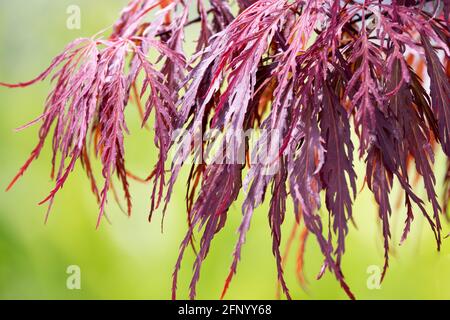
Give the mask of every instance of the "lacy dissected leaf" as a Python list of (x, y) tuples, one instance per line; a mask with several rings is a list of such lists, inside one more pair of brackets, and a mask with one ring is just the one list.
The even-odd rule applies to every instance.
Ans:
[(393, 174), (385, 168), (380, 150), (375, 147), (369, 152), (367, 159), (367, 182), (369, 187), (374, 194), (376, 202), (378, 203), (379, 208), (378, 212), (382, 225), (382, 230), (384, 239), (385, 259), (385, 263), (383, 269), (382, 278), (384, 278), (388, 266), (389, 252), (389, 239), (391, 235), (390, 231), (389, 220), (392, 211), (389, 200), (389, 196), (392, 186), (392, 178)]
[(450, 155), (450, 134), (449, 130), (450, 120), (450, 110), (449, 106), (450, 96), (450, 83), (446, 74), (444, 68), (426, 35), (421, 37), (427, 61), (427, 70), (430, 77), (430, 93), (432, 100), (432, 106), (438, 120), (439, 130), (439, 136), (443, 149), (449, 157)]
[(321, 125), (322, 139), (327, 142), (324, 147), (327, 151), (325, 160), (321, 171), (326, 197), (326, 204), (328, 209), (334, 217), (333, 228), (338, 235), (338, 243), (336, 251), (339, 260), (345, 249), (345, 237), (348, 232), (347, 222), (352, 216), (352, 197), (350, 189), (353, 191), (353, 195), (356, 195), (356, 174), (353, 168), (353, 146), (350, 135), (350, 129), (348, 115), (347, 111), (343, 108), (334, 92), (325, 84), (323, 88), (323, 108), (321, 114)]
[(242, 166), (234, 165), (227, 165), (225, 166), (215, 165), (208, 168), (202, 183), (202, 189), (195, 203), (191, 213), (191, 225), (183, 242), (180, 249), (180, 253), (173, 276), (173, 280), (172, 297), (176, 298), (177, 279), (179, 270), (185, 250), (189, 243), (195, 228), (203, 229), (203, 234), (200, 241), (200, 247), (194, 265), (194, 272), (190, 286), (190, 297), (193, 299), (196, 295), (196, 286), (199, 279), (201, 266), (209, 251), (211, 242), (215, 234), (221, 230), (225, 224), (228, 210), (230, 206), (236, 199), (241, 187), (241, 182), (240, 178), (241, 174)]

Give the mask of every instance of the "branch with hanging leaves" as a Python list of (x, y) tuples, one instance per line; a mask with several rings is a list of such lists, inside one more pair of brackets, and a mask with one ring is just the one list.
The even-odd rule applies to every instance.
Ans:
[[(104, 217), (109, 193), (114, 191), (114, 174), (121, 184), (128, 214), (133, 210), (128, 180), (135, 178), (126, 167), (124, 137), (128, 132), (124, 114), (132, 100), (138, 103), (144, 127), (151, 117), (160, 158), (145, 181), (152, 183), (151, 213), (162, 206), (165, 213), (180, 171), (199, 150), (179, 148), (172, 160), (168, 154), (177, 147), (172, 135), (183, 128), (193, 137), (197, 131), (215, 130), (223, 133), (259, 129), (269, 133), (278, 132), (281, 142), (276, 153), (277, 170), (267, 172), (266, 166), (249, 161), (251, 155), (258, 156), (274, 137), (262, 135), (253, 146), (246, 140), (233, 144), (232, 153), (244, 149), (245, 162), (191, 164), (186, 198), (188, 229), (181, 246), (173, 275), (172, 298), (176, 298), (178, 274), (187, 248), (191, 244), (196, 254), (189, 296), (194, 300), (203, 263), (212, 247), (214, 236), (225, 226), (229, 210), (241, 192), (245, 193), (241, 223), (222, 297), (226, 294), (237, 268), (254, 211), (270, 197), (268, 217), (279, 286), (287, 298), (292, 298), (284, 274), (288, 252), (282, 253), (283, 225), (291, 200), (296, 224), (288, 241), (288, 250), (295, 240), (298, 225), (302, 224), (299, 241), (297, 276), (303, 287), (306, 282), (302, 273), (306, 237), (316, 240), (323, 255), (323, 264), (318, 276), (331, 272), (349, 297), (355, 298), (341, 268), (349, 226), (355, 219), (352, 207), (357, 191), (354, 164), (355, 142), (359, 142), (357, 155), (366, 165), (365, 180), (376, 201), (383, 238), (385, 260), (382, 278), (386, 275), (389, 263), (392, 205), (389, 197), (395, 180), (402, 189), (406, 218), (401, 242), (406, 240), (416, 213), (425, 217), (440, 249), (442, 242), (442, 213), (446, 213), (450, 196), (450, 173), (435, 172), (434, 159), (438, 151), (450, 157), (449, 1), (395, 0), (391, 1), (355, 0), (237, 0), (237, 16), (228, 0), (162, 0), (132, 0), (123, 11), (108, 37), (100, 34), (88, 39), (74, 40), (37, 78), (25, 83), (0, 85), (12, 88), (26, 87), (51, 77), (53, 88), (46, 100), (43, 114), (21, 129), (40, 123), (38, 144), (8, 188), (12, 187), (40, 154), (46, 140), (52, 140), (54, 188), (42, 202), (51, 205), (78, 162), (82, 163), (99, 206), (97, 228)], [(185, 28), (196, 23), (200, 24), (194, 55), (188, 56), (184, 51)], [(200, 149), (209, 158), (219, 158), (211, 140), (202, 140)], [(93, 154), (102, 164), (101, 186), (92, 169)], [(442, 200), (436, 194), (436, 173), (445, 176)], [(422, 177), (425, 197), (415, 190), (415, 176)], [(152, 49), (160, 55), (154, 62), (149, 57)], [(329, 224), (321, 213), (323, 207), (329, 214)], [(421, 63), (412, 63), (411, 56), (417, 57)], [(219, 144), (231, 142), (223, 137)], [(199, 230), (200, 242), (194, 241)]]

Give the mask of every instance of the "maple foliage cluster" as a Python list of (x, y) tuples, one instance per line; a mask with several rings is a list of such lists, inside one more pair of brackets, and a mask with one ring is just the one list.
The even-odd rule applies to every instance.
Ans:
[[(43, 114), (27, 126), (40, 123), (38, 144), (9, 187), (14, 184), (40, 154), (46, 141), (51, 140), (53, 153), (52, 170), (55, 186), (43, 203), (51, 204), (78, 162), (82, 164), (100, 208), (98, 225), (104, 215), (109, 192), (114, 191), (113, 181), (117, 179), (123, 192), (128, 214), (133, 209), (128, 181), (133, 178), (126, 166), (124, 137), (128, 132), (124, 113), (133, 101), (140, 107), (143, 127), (151, 116), (159, 159), (146, 181), (152, 183), (151, 212), (162, 206), (165, 212), (182, 166), (191, 166), (187, 190), (188, 231), (181, 245), (173, 276), (173, 298), (176, 298), (177, 278), (186, 248), (198, 245), (189, 295), (194, 299), (202, 265), (208, 254), (214, 236), (225, 226), (229, 208), (241, 192), (245, 193), (242, 210), (243, 217), (224, 289), (224, 295), (236, 270), (254, 211), (268, 196), (270, 200), (268, 216), (280, 286), (287, 298), (291, 297), (283, 275), (284, 259), (280, 249), (287, 202), (292, 202), (297, 223), (289, 240), (296, 236), (298, 224), (302, 225), (298, 272), (301, 280), (304, 244), (308, 235), (316, 239), (324, 258), (319, 277), (328, 270), (334, 275), (350, 298), (354, 296), (345, 280), (341, 266), (349, 226), (353, 221), (352, 204), (357, 194), (354, 154), (365, 163), (365, 182), (378, 205), (385, 250), (384, 276), (389, 262), (390, 220), (393, 210), (389, 196), (395, 180), (402, 189), (406, 217), (401, 242), (406, 239), (416, 214), (424, 216), (435, 236), (438, 249), (441, 245), (442, 220), (450, 197), (450, 166), (446, 173), (442, 200), (436, 193), (436, 179), (433, 166), (435, 153), (441, 151), (450, 157), (450, 126), (449, 1), (397, 0), (237, 0), (236, 9), (226, 0), (131, 0), (108, 36), (99, 35), (73, 41), (52, 62), (48, 69), (32, 81), (16, 84), (0, 84), (11, 88), (28, 86), (51, 77), (53, 88), (46, 100)], [(193, 135), (198, 128), (223, 131), (261, 128), (268, 132), (281, 132), (282, 141), (278, 155), (278, 170), (267, 173), (263, 164), (235, 163), (189, 163), (188, 159), (194, 151), (179, 150), (171, 160), (168, 153), (174, 146), (173, 133), (182, 127)], [(199, 25), (194, 54), (188, 55), (184, 50), (185, 28), (195, 23)], [(244, 148), (246, 154), (257, 154), (269, 138), (263, 135), (254, 147), (244, 141), (235, 148)], [(421, 198), (413, 188), (416, 175), (422, 178), (426, 197)], [(98, 158), (102, 167), (101, 177), (95, 176), (91, 161)], [(212, 141), (205, 141), (202, 147), (213, 154)], [(151, 52), (158, 52), (159, 58), (153, 61), (149, 57)], [(201, 239), (194, 245), (194, 236), (198, 231)], [(329, 215), (318, 212), (323, 204)]]

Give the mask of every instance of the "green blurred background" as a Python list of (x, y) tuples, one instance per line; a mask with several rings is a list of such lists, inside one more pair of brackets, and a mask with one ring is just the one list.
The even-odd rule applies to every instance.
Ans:
[[(113, 224), (103, 223), (99, 230), (95, 230), (98, 209), (85, 175), (79, 165), (56, 199), (48, 224), (43, 224), (46, 208), (36, 205), (53, 186), (49, 178), (50, 162), (50, 151), (47, 143), (44, 152), (10, 193), (0, 192), (0, 299), (170, 299), (171, 276), (178, 252), (179, 245), (186, 231), (184, 196), (186, 174), (180, 179), (167, 214), (164, 233), (160, 231), (160, 212), (156, 213), (153, 223), (147, 222), (150, 186), (132, 182), (134, 205), (133, 217), (127, 218), (111, 200), (107, 210)], [(342, 269), (357, 299), (450, 299), (450, 246), (445, 239), (442, 251), (438, 253), (429, 228), (419, 216), (415, 220), (411, 235), (403, 246), (398, 245), (405, 212), (394, 208), (392, 220), (393, 232), (391, 266), (381, 289), (372, 290), (367, 286), (369, 266), (382, 266), (383, 258), (379, 226), (376, 219), (376, 208), (372, 196), (364, 189), (354, 204), (354, 214), (358, 229), (351, 227)], [(60, 52), (67, 42), (77, 37), (90, 36), (112, 24), (127, 0), (14, 0), (0, 0), (0, 81), (15, 82), (31, 79), (47, 66), (54, 55)], [(4, 188), (28, 156), (36, 142), (38, 126), (17, 133), (12, 130), (40, 114), (44, 100), (50, 88), (49, 82), (44, 82), (30, 88), (19, 90), (0, 89), (0, 189)], [(256, 211), (243, 251), (241, 262), (227, 298), (232, 299), (274, 299), (276, 290), (276, 272), (267, 217), (267, 205)], [(198, 299), (215, 299), (219, 297), (231, 260), (232, 251), (237, 238), (236, 231), (241, 218), (239, 201), (231, 210), (226, 228), (214, 240), (210, 254), (203, 266), (198, 291)], [(295, 255), (291, 256), (286, 267), (286, 275), (293, 297), (300, 299), (346, 299), (345, 295), (331, 274), (326, 274), (321, 281), (314, 280), (323, 259), (313, 238), (307, 243), (305, 272), (309, 283), (306, 291), (301, 289), (295, 278)], [(138, 175), (145, 176), (155, 162), (156, 156), (151, 133), (140, 129), (136, 108), (129, 108), (127, 116), (132, 135), (126, 138), (128, 166)], [(183, 264), (179, 284), (179, 298), (186, 298), (192, 269), (193, 254), (189, 252)], [(68, 5), (80, 5), (82, 16), (80, 31), (66, 29), (67, 11)], [(71, 264), (81, 267), (81, 290), (66, 289), (67, 269)], [(439, 153), (436, 164), (437, 184), (442, 185), (444, 157)], [(292, 225), (291, 213), (283, 227), (285, 241)], [(423, 188), (420, 183), (416, 189), (419, 195), (424, 196)], [(356, 171), (362, 176), (363, 166), (358, 162)], [(448, 224), (444, 224), (444, 234), (448, 233)], [(391, 197), (396, 203), (397, 192)]]

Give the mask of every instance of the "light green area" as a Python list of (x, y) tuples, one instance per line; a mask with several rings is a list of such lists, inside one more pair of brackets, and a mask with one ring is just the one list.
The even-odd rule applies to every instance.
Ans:
[[(48, 225), (43, 224), (46, 208), (36, 205), (53, 186), (49, 178), (50, 162), (50, 151), (48, 143), (43, 153), (13, 190), (8, 193), (0, 192), (0, 298), (77, 299), (170, 299), (171, 274), (186, 227), (184, 197), (185, 173), (177, 185), (165, 222), (164, 234), (160, 232), (160, 210), (150, 224), (147, 220), (148, 215), (150, 186), (132, 183), (131, 187), (134, 201), (134, 209), (132, 218), (125, 217), (112, 200), (107, 208), (113, 224), (102, 223), (100, 230), (95, 230), (98, 209), (84, 173), (79, 165), (57, 198)], [(382, 245), (373, 197), (365, 190), (359, 194), (354, 206), (354, 213), (358, 230), (351, 226), (343, 268), (348, 282), (358, 298), (365, 299), (446, 299), (450, 298), (450, 260), (448, 240), (444, 240), (443, 250), (438, 254), (429, 228), (420, 217), (416, 217), (410, 238), (402, 247), (398, 245), (402, 225), (405, 217), (403, 209), (393, 208), (393, 253), (388, 274), (380, 290), (370, 290), (367, 286), (367, 268), (372, 265), (383, 265)], [(113, 0), (18, 0), (14, 1), (0, 0), (0, 81), (22, 81), (33, 77), (46, 67), (51, 59), (72, 39), (93, 34), (111, 24), (126, 1)], [(50, 84), (45, 82), (23, 90), (0, 89), (0, 190), (4, 188), (28, 156), (36, 141), (38, 128), (33, 127), (17, 134), (12, 130), (39, 115)], [(267, 205), (256, 211), (242, 254), (242, 261), (227, 297), (231, 299), (271, 299), (275, 297), (276, 275), (267, 216)], [(218, 299), (227, 274), (236, 237), (236, 231), (241, 219), (240, 204), (236, 203), (230, 212), (226, 228), (214, 239), (210, 254), (204, 264), (198, 288), (198, 299)], [(315, 242), (311, 237), (306, 252), (306, 275), (309, 282), (307, 294), (297, 285), (293, 254), (286, 268), (287, 280), (294, 297), (300, 299), (346, 299), (345, 295), (333, 277), (327, 273), (321, 281), (314, 280), (323, 259)], [(132, 135), (126, 141), (128, 167), (141, 176), (148, 174), (156, 159), (152, 133), (140, 129), (136, 108), (129, 108), (127, 115)], [(82, 12), (82, 30), (68, 30), (66, 26), (66, 7), (73, 4), (80, 5)], [(186, 299), (194, 255), (189, 253), (184, 261), (179, 283), (179, 296)], [(69, 265), (79, 265), (82, 273), (82, 290), (66, 290), (66, 270)], [(442, 184), (444, 157), (439, 153), (436, 166), (437, 183)], [(290, 207), (283, 240), (287, 239), (292, 223), (292, 210)], [(359, 176), (363, 176), (363, 164), (356, 165)], [(416, 189), (419, 195), (424, 196), (424, 191), (420, 183)], [(444, 234), (448, 233), (448, 225), (444, 223)], [(397, 194), (393, 193), (392, 200), (396, 202)], [(358, 188), (364, 183), (360, 178)]]

